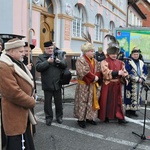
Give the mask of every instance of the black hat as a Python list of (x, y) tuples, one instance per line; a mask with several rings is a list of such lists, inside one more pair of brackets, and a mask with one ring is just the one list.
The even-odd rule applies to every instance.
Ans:
[(120, 51), (119, 47), (117, 45), (113, 45), (111, 46), (107, 49), (107, 53), (108, 55), (111, 54), (118, 54)]
[(48, 41), (44, 43), (44, 47), (46, 47), (53, 46), (53, 42), (52, 41)]
[[(31, 44), (30, 45), (31, 50), (35, 48), (35, 46)], [(23, 47), (27, 47), (28, 46), (28, 42), (25, 42), (25, 46)]]
[(138, 47), (134, 47), (132, 51), (131, 50), (131, 54), (136, 53), (141, 53), (140, 49)]

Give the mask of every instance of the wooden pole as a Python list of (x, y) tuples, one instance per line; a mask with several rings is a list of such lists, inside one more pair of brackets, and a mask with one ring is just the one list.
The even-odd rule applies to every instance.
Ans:
[(30, 59), (31, 61), (30, 56), (31, 56), (30, 53), (30, 44), (31, 36), (30, 38), (31, 33), (30, 35), (31, 31), (34, 33), (35, 36), (35, 32), (33, 28), (29, 28), (28, 39), (28, 64), (30, 64)]

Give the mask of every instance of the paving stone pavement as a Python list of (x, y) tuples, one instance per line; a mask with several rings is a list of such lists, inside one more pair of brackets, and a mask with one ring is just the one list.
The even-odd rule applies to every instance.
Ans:
[[(64, 102), (72, 102), (74, 101), (75, 93), (76, 86), (76, 82), (70, 82), (70, 83), (69, 85), (65, 85), (64, 88), (64, 94), (62, 95), (63, 97)], [(41, 86), (41, 81), (36, 81), (37, 87), (37, 91), (38, 101), (42, 101), (44, 100), (44, 96)], [(146, 98), (146, 92), (143, 88), (142, 97), (143, 103), (144, 105), (144, 101)], [(147, 101), (150, 106), (150, 88), (147, 92)], [(150, 80), (147, 80), (146, 82), (149, 87), (150, 84)], [(122, 94), (123, 92), (123, 87), (122, 89)], [(63, 94), (63, 90), (62, 88), (62, 92)]]
[[(69, 85), (65, 85), (63, 89), (62, 90), (62, 95), (64, 102), (72, 102), (74, 99), (75, 95), (76, 83), (75, 82), (71, 82)], [(36, 81), (37, 92), (38, 100), (41, 101), (44, 99), (44, 95), (43, 91), (41, 87), (41, 82), (40, 81)]]

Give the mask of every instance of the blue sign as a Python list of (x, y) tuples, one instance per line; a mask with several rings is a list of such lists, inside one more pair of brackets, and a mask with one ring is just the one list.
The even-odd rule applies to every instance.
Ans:
[(116, 30), (116, 38), (118, 41), (122, 52), (124, 52), (125, 56), (125, 57), (129, 57), (130, 53), (130, 32), (120, 30)]

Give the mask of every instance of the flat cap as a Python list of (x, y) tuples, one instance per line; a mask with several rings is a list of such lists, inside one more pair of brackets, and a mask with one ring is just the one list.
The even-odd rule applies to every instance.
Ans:
[(44, 47), (46, 47), (53, 46), (53, 42), (52, 41), (48, 41), (44, 43)]

